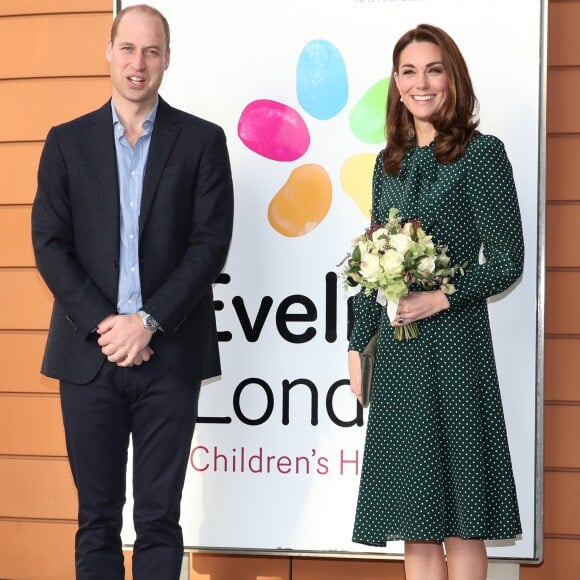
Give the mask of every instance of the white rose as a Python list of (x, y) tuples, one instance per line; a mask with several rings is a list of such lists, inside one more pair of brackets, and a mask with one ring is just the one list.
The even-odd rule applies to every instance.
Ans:
[(403, 255), (407, 252), (411, 244), (412, 240), (407, 236), (403, 234), (395, 234), (390, 237), (390, 246), (398, 252)]
[(381, 265), (385, 271), (393, 273), (393, 271), (400, 269), (404, 260), (404, 256), (395, 250), (389, 249), (382, 256), (380, 261)]
[(421, 259), (418, 265), (418, 271), (424, 275), (432, 273), (435, 271), (436, 264), (436, 260), (435, 256), (428, 256)]
[(407, 235), (408, 237), (412, 237), (415, 232), (415, 228), (412, 222), (406, 222), (403, 227), (402, 230), (403, 234)]
[(360, 272), (363, 277), (364, 278), (372, 282), (380, 272), (380, 263), (378, 255), (369, 253), (364, 253), (361, 257), (360, 268)]

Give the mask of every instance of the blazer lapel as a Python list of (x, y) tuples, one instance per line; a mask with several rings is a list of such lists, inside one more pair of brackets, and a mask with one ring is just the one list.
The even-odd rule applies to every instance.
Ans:
[(93, 130), (92, 141), (94, 149), (94, 167), (98, 168), (96, 174), (101, 185), (96, 188), (103, 197), (107, 213), (112, 219), (113, 231), (119, 231), (120, 212), (119, 199), (119, 191), (116, 156), (114, 140), (111, 102), (109, 101), (100, 109), (93, 114)]
[(141, 208), (139, 220), (139, 230), (142, 232), (158, 188), (159, 182), (180, 130), (179, 121), (173, 113), (173, 109), (160, 97), (150, 145), (143, 185)]

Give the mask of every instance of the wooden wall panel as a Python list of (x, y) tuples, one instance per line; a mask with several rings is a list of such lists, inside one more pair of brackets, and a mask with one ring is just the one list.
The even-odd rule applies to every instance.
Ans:
[(580, 61), (580, 46), (578, 42), (578, 27), (580, 23), (580, 2), (553, 2), (550, 8), (548, 24), (549, 28), (548, 35), (549, 40), (548, 47), (548, 65), (577, 65)]
[(65, 519), (74, 520), (77, 515), (77, 506), (73, 480), (67, 458), (17, 458), (1, 457), (0, 462), (0, 469), (2, 473), (0, 480), (0, 512), (4, 518), (53, 519)]
[(6, 58), (0, 59), (0, 78), (9, 79), (47, 77), (94, 76), (95, 74), (108, 75), (108, 66), (105, 56), (106, 44), (111, 24), (110, 14), (104, 13), (100, 14), (75, 13), (71, 14), (42, 15), (25, 18), (18, 16), (0, 18), (0, 37), (13, 53), (20, 55), (20, 59)]
[(30, 240), (29, 214), (36, 188), (36, 173), (43, 141), (49, 128), (102, 105), (111, 96), (105, 56), (106, 42), (112, 18), (113, 0), (1, 0), (0, 5), (0, 35), (9, 49), (0, 65), (0, 173), (2, 180), (0, 191), (0, 376), (0, 578), (14, 580), (74, 580), (74, 536), (76, 529), (76, 496), (66, 455), (57, 382), (41, 376), (39, 372), (53, 298), (34, 268)]
[[(546, 468), (571, 469), (580, 469), (580, 405), (546, 405), (544, 413), (544, 434), (544, 464)], [(579, 487), (576, 495), (580, 495)], [(577, 374), (577, 380), (580, 378)]]
[(50, 3), (45, 0), (3, 0), (0, 4), (0, 16), (9, 15), (43, 14), (52, 13), (87, 12), (96, 12), (101, 11), (110, 13), (113, 5), (113, 0), (50, 0)]
[(27, 455), (36, 456), (67, 457), (63, 424), (59, 397), (55, 395), (0, 394), (0, 455), (23, 456)]
[(544, 503), (544, 535), (577, 536), (580, 540), (580, 472), (546, 471), (544, 477), (545, 498)]
[(580, 133), (580, 115), (578, 111), (578, 103), (577, 96), (580, 92), (580, 68), (554, 69), (550, 71), (549, 76), (547, 102), (547, 129), (549, 133)]
[(580, 135), (564, 136), (552, 135), (547, 138), (547, 162), (546, 167), (547, 177), (546, 192), (550, 201), (573, 201), (580, 202), (580, 181), (577, 177), (578, 173), (578, 161), (580, 157)]
[(110, 96), (110, 82), (108, 77), (91, 77), (89, 78), (67, 78), (32, 80), (10, 80), (0, 82), (0, 101), (3, 105), (0, 111), (0, 141), (35, 141), (44, 140), (51, 126), (64, 122), (101, 106)]
[(0, 206), (0, 267), (33, 267), (35, 263), (31, 239), (31, 210), (30, 206), (20, 207), (4, 207)]
[(0, 174), (4, 176), (0, 193), (0, 204), (32, 204), (36, 192), (38, 164), (43, 144), (42, 142), (22, 142), (20, 143), (0, 143)]
[(75, 576), (74, 567), (74, 535), (76, 531), (76, 522), (50, 522), (0, 521), (0, 578), (14, 580), (74, 580)]
[[(546, 278), (546, 326), (544, 384), (546, 405), (544, 409), (544, 457), (545, 461), (544, 484), (544, 562), (539, 566), (521, 566), (519, 580), (548, 580), (580, 578), (580, 474), (578, 470), (579, 452), (580, 396), (577, 386), (580, 375), (580, 321), (575, 290), (570, 285), (580, 281), (580, 249), (573, 241), (578, 227), (572, 222), (579, 217), (580, 182), (577, 178), (580, 155), (580, 112), (574, 95), (580, 84), (580, 38), (577, 31), (580, 18), (580, 1), (551, 1), (549, 5), (547, 124), (548, 133), (546, 170), (547, 174), (546, 188), (548, 201), (546, 228), (546, 258), (548, 270)], [(567, 244), (576, 247), (567, 248), (565, 237), (572, 235)]]
[(557, 205), (548, 205), (546, 215), (546, 225), (548, 233), (546, 243), (546, 264), (548, 268), (580, 267), (580, 255), (576, 241), (580, 223), (580, 204), (575, 205), (565, 204), (559, 204)]
[(2, 307), (0, 311), (0, 329), (21, 330), (21, 329), (44, 330), (48, 328), (53, 301), (52, 296), (38, 273), (31, 269), (14, 270), (0, 269), (0, 303)]
[(578, 300), (578, 288), (580, 288), (580, 271), (548, 271), (546, 278), (546, 313), (545, 330), (546, 334), (580, 334), (580, 300)]
[(403, 562), (391, 560), (370, 560), (316, 559), (307, 558), (303, 559), (295, 559), (293, 566), (293, 580), (405, 580)]
[(544, 394), (546, 402), (553, 402), (557, 401), (566, 402), (578, 401), (578, 385), (580, 374), (580, 339), (570, 338), (557, 339), (548, 337), (545, 341), (544, 390)]
[(290, 568), (288, 557), (273, 557), (263, 556), (259, 557), (247, 556), (191, 553), (190, 558), (190, 580), (255, 580), (259, 579), (268, 580), (291, 580), (289, 573)]
[(572, 580), (580, 578), (580, 540), (562, 539), (555, 539), (549, 538), (544, 541), (544, 563), (540, 566), (521, 566), (520, 571), (520, 580)]
[(123, 580), (133, 580), (132, 569), (132, 551), (126, 550), (124, 550), (123, 554), (124, 558), (125, 574), (125, 579)]
[(39, 374), (47, 332), (0, 332), (0, 339), (0, 381), (0, 392), (27, 393), (58, 393), (58, 382), (43, 376)]

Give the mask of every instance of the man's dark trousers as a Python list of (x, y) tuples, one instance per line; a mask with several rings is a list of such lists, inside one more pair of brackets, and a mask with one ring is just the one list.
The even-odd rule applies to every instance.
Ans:
[(121, 544), (122, 511), (125, 500), (125, 478), (129, 437), (133, 439), (134, 522), (137, 535), (133, 557), (133, 576), (142, 580), (177, 580), (180, 574), (183, 551), (183, 539), (179, 522), (181, 494), (197, 412), (199, 384), (185, 384), (168, 374), (159, 358), (155, 356), (141, 366), (123, 368), (107, 362), (93, 381), (87, 384), (61, 383), (61, 399), (68, 452), (74, 479), (79, 491), (79, 527), (76, 537), (77, 580), (125, 580)]

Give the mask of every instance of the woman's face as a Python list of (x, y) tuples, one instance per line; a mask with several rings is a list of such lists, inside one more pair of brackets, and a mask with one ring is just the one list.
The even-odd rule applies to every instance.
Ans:
[(430, 42), (412, 42), (401, 52), (398, 69), (394, 76), (395, 83), (401, 95), (404, 104), (414, 118), (415, 122), (430, 123), (433, 115), (441, 109), (448, 97), (449, 87), (448, 76), (443, 64), (441, 49), (436, 45)]

